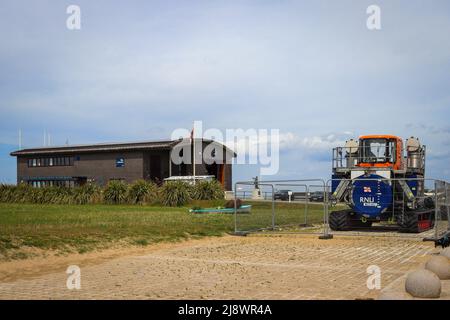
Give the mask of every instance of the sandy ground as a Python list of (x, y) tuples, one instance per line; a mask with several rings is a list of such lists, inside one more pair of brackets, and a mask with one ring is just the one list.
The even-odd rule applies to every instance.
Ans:
[[(331, 240), (318, 240), (317, 235), (255, 235), (246, 237), (229, 236), (154, 245), (143, 248), (113, 249), (96, 253), (11, 262), (0, 264), (0, 299), (205, 299), (368, 299), (376, 297), (380, 291), (367, 289), (367, 268), (374, 264), (381, 269), (381, 288), (385, 287), (425, 261), (435, 250), (433, 244), (416, 238), (372, 237), (352, 237), (338, 236)], [(68, 276), (65, 272), (67, 267), (75, 264), (81, 268), (81, 289), (67, 289), (66, 282)]]

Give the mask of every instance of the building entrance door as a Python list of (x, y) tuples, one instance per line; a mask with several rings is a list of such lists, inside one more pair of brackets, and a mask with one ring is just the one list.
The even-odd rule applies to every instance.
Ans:
[(161, 160), (161, 156), (159, 155), (151, 155), (150, 158), (150, 179), (157, 182), (162, 182), (163, 178), (162, 180)]

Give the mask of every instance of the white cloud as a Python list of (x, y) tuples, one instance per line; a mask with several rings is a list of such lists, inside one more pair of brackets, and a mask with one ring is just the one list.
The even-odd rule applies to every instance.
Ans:
[(82, 30), (76, 34), (65, 29), (65, 4), (50, 1), (26, 2), (4, 0), (2, 10), (8, 13), (0, 21), (0, 71), (0, 133), (2, 142), (15, 144), (17, 130), (21, 127), (28, 146), (41, 144), (44, 128), (52, 132), (56, 143), (64, 143), (66, 138), (81, 143), (105, 141), (162, 138), (176, 128), (190, 125), (193, 120), (200, 119), (209, 127), (226, 128), (253, 127), (278, 129), (283, 173), (317, 166), (317, 174), (323, 169), (317, 161), (299, 166), (299, 161), (326, 160), (331, 148), (359, 135), (375, 133), (419, 136), (431, 151), (448, 152), (448, 120), (450, 116), (450, 42), (446, 41), (450, 24), (450, 7), (447, 1), (438, 1), (425, 5), (420, 1), (398, 2), (380, 0), (377, 4), (382, 8), (383, 30), (371, 33), (365, 27), (367, 1), (316, 1), (302, 2), (204, 1), (192, 2), (138, 1), (133, 5), (103, 1), (77, 1), (82, 10)]

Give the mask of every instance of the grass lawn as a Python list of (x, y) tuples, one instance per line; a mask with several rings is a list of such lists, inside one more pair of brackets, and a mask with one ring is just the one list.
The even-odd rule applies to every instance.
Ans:
[[(120, 205), (46, 205), (24, 204), (0, 204), (0, 260), (20, 259), (28, 257), (23, 248), (36, 248), (64, 253), (77, 252), (81, 253), (97, 249), (106, 248), (115, 243), (126, 245), (143, 245), (163, 241), (176, 241), (189, 238), (208, 236), (219, 236), (227, 232), (234, 231), (234, 214), (192, 214), (187, 211), (192, 206), (208, 207), (221, 205), (223, 201), (216, 202), (205, 201), (195, 203), (188, 207), (177, 208), (154, 206)], [(272, 213), (270, 202), (254, 202), (251, 214), (239, 215), (238, 226), (240, 230), (270, 226)], [(276, 203), (277, 224), (303, 223), (304, 217), (304, 206), (300, 204), (292, 204)], [(311, 206), (309, 221), (319, 222), (323, 220), (321, 206), (316, 204)]]

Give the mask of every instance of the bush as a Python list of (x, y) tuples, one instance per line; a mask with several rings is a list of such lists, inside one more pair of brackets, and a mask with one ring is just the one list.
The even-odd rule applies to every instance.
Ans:
[(0, 202), (9, 203), (15, 202), (19, 202), (20, 203), (23, 197), (20, 193), (19, 195), (20, 189), (19, 191), (19, 186), (8, 185), (2, 184), (0, 187)]
[(92, 204), (96, 203), (119, 204), (127, 203), (134, 204), (141, 204), (161, 202), (164, 206), (181, 206), (185, 205), (193, 200), (199, 201), (206, 200), (224, 200), (224, 191), (219, 182), (215, 180), (209, 181), (198, 181), (194, 187), (183, 181), (172, 181), (164, 183), (160, 188), (155, 183), (142, 180), (138, 180), (130, 186), (122, 181), (115, 180), (109, 182), (107, 186), (103, 189), (95, 184), (86, 184), (80, 187), (70, 188), (64, 187), (50, 186), (38, 188), (33, 187), (27, 184), (11, 185), (0, 185), (0, 202), (9, 203), (59, 204)]
[(191, 186), (185, 182), (179, 181), (168, 181), (163, 184), (161, 188), (161, 201), (164, 205), (169, 206), (181, 206), (187, 204), (191, 199), (192, 190), (192, 186)]
[(26, 202), (38, 204), (74, 204), (74, 190), (70, 188), (60, 187), (54, 186), (50, 186), (39, 188), (34, 188), (30, 186), (26, 186), (28, 187), (23, 189), (26, 193), (26, 197), (25, 195)]
[(192, 198), (196, 200), (215, 200), (224, 199), (224, 191), (222, 186), (217, 180), (213, 180), (209, 181), (204, 180), (196, 183), (192, 191)]
[(76, 204), (87, 204), (100, 203), (102, 199), (102, 191), (100, 187), (95, 184), (89, 183), (86, 184), (80, 187), (75, 188), (74, 191), (73, 202)]
[(158, 201), (158, 188), (154, 182), (148, 182), (144, 180), (138, 180), (130, 186), (128, 193), (128, 201), (132, 204), (137, 204), (154, 203)]
[(74, 194), (74, 190), (72, 189), (61, 187), (51, 186), (40, 188), (34, 188), (26, 184), (20, 184), (17, 186), (8, 186), (4, 185), (0, 187), (0, 202), (15, 203), (51, 204), (70, 204), (74, 203), (73, 198)]
[(111, 180), (107, 185), (104, 191), (104, 201), (107, 203), (114, 204), (118, 204), (125, 203), (127, 195), (128, 188), (127, 184), (122, 181), (118, 180)]

